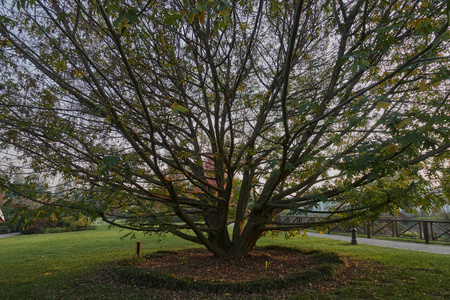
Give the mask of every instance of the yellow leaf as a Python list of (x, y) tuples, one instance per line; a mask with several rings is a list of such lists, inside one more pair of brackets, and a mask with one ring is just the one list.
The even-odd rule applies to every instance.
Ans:
[(47, 276), (51, 274), (52, 273), (44, 273), (44, 276)]
[(67, 65), (66, 61), (63, 60), (56, 63), (56, 71), (58, 72), (63, 71), (67, 69)]
[(195, 14), (191, 14), (189, 20), (190, 25), (193, 21), (195, 17)]
[(199, 22), (203, 25), (205, 21), (205, 10), (203, 10), (197, 14), (197, 16), (199, 20)]
[(6, 48), (6, 47), (8, 44), (8, 40), (4, 39), (0, 39), (0, 49), (2, 49)]
[(415, 20), (407, 24), (407, 27), (408, 29), (415, 28), (417, 23), (417, 20)]
[(75, 78), (76, 76), (77, 78), (79, 77), (83, 78), (88, 74), (86, 73), (85, 73), (81, 70), (77, 68), (75, 68), (72, 72)]
[(131, 28), (131, 24), (130, 24), (126, 21), (120, 23), (119, 28), (120, 35), (124, 35), (127, 29)]
[(382, 109), (386, 110), (389, 109), (390, 103), (388, 102), (378, 102), (376, 108), (379, 112)]
[(382, 148), (382, 152), (384, 152), (388, 155), (392, 154), (393, 153), (398, 149), (397, 145), (393, 144), (389, 144), (391, 145), (388, 145)]
[(397, 216), (400, 215), (400, 211), (398, 207), (394, 207), (393, 211)]
[(219, 15), (220, 14), (222, 16), (226, 16), (230, 15), (230, 11), (227, 9), (220, 11)]
[(424, 79), (422, 79), (419, 84), (419, 87), (420, 91), (425, 91), (426, 89), (426, 83)]
[(405, 119), (398, 123), (396, 126), (397, 129), (400, 129), (404, 127), (409, 125), (411, 123), (412, 119), (413, 118), (408, 118), (406, 119)]

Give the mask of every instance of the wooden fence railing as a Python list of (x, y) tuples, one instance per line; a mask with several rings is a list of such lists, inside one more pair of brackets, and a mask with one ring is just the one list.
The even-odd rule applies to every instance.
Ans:
[[(419, 220), (397, 219), (381, 219), (379, 220), (361, 223), (355, 227), (358, 234), (365, 234), (369, 238), (372, 236), (380, 236), (406, 238), (426, 240), (427, 245), (431, 241), (441, 241), (450, 242), (450, 221), (432, 220)], [(318, 217), (296, 216), (284, 216), (282, 221), (294, 224), (298, 224), (323, 222), (324, 218)], [(327, 226), (328, 233), (337, 232), (349, 232), (353, 227), (350, 221)]]

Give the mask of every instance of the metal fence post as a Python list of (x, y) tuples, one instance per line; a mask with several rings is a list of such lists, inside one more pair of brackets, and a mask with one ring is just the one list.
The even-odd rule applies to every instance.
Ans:
[(357, 237), (357, 230), (354, 225), (353, 228), (351, 230), (351, 245), (356, 245), (358, 244)]

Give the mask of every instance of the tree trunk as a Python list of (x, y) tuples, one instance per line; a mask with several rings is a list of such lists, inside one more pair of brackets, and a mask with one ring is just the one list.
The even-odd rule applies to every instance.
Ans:
[(254, 250), (256, 243), (263, 233), (263, 231), (259, 230), (257, 225), (255, 221), (249, 220), (246, 225), (242, 233), (237, 240), (233, 240), (233, 244), (230, 253), (231, 256), (235, 257), (244, 258), (250, 255), (253, 250)]

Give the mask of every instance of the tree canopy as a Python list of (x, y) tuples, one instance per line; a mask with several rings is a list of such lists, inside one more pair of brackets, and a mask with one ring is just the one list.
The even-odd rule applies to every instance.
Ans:
[[(446, 151), (450, 147), (449, 66), (449, 12), (446, 1), (386, 0), (212, 1), (171, 0), (167, 1), (127, 0), (12, 0), (2, 2), (0, 13), (0, 149), (17, 154), (10, 162), (11, 170), (22, 164), (37, 173), (56, 178), (66, 183), (64, 191), (46, 188), (30, 175), (20, 184), (12, 180), (9, 171), (1, 174), (0, 185), (10, 194), (46, 205), (32, 212), (57, 214), (60, 209), (79, 209), (92, 218), (99, 216), (111, 224), (146, 232), (167, 232), (204, 245), (217, 256), (246, 256), (265, 232), (301, 229), (312, 224), (291, 224), (276, 216), (282, 212), (324, 214), (324, 223), (375, 216), (383, 212), (431, 203), (417, 191), (421, 181), (445, 167)], [(319, 202), (327, 204), (327, 211), (317, 211)]]

